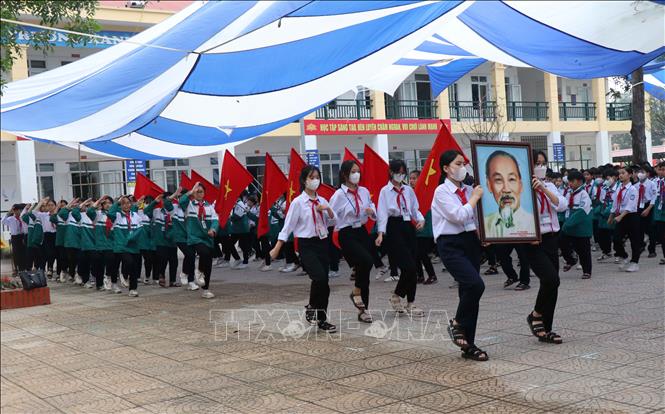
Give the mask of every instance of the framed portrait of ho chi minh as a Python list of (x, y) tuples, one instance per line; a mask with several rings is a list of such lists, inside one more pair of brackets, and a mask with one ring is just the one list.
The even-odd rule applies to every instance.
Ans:
[(540, 241), (541, 237), (535, 190), (532, 189), (533, 163), (530, 143), (498, 141), (471, 141), (472, 158), (476, 183), (483, 187), (483, 196), (477, 206), (478, 227), (481, 241), (485, 243), (519, 243)]

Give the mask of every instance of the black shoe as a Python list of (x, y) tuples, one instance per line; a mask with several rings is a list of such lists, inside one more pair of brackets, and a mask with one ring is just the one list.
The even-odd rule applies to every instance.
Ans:
[(657, 256), (658, 255), (654, 252), (650, 252), (648, 255), (648, 258), (652, 258)]
[(333, 333), (337, 332), (337, 328), (336, 326), (325, 321), (322, 321), (318, 323), (318, 327), (319, 329), (328, 333)]
[(515, 279), (508, 278), (504, 283), (504, 288), (507, 288), (516, 283), (517, 283), (517, 280)]
[(514, 289), (514, 290), (519, 291), (526, 290), (530, 289), (530, 286), (527, 284), (522, 283), (520, 282)]
[(312, 309), (309, 304), (305, 306), (306, 309), (305, 318), (308, 323), (313, 326), (317, 324), (318, 323), (317, 319), (316, 310)]
[(497, 275), (498, 273), (498, 271), (496, 267), (495, 266), (491, 266), (482, 274), (487, 275)]

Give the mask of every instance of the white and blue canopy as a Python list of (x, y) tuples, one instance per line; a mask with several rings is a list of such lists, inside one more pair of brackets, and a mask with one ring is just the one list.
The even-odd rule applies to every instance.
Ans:
[(533, 67), (562, 76), (584, 78), (627, 74), (665, 52), (665, 19), (662, 6), (656, 2), (586, 2), (564, 1), (543, 2), (379, 1), (228, 1), (220, 2), (196, 2), (173, 17), (133, 37), (131, 43), (125, 42), (65, 66), (7, 85), (1, 102), (1, 129), (22, 136), (122, 158), (144, 159), (189, 157), (219, 151), (292, 122), (347, 91), (364, 87), (391, 93), (417, 66), (428, 65), (435, 93), (486, 60), (524, 67)]

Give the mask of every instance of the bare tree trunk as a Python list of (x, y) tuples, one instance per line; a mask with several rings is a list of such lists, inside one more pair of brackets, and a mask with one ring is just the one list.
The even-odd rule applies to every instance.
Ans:
[(643, 79), (643, 69), (639, 68), (632, 73), (631, 83), (635, 85), (632, 89), (632, 123), (630, 132), (632, 139), (632, 162), (635, 164), (642, 163), (649, 160), (647, 158), (645, 126), (645, 99)]

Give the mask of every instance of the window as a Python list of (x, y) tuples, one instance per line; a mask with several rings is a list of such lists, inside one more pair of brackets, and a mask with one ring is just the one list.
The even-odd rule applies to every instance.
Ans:
[(404, 152), (402, 151), (392, 151), (394, 152), (389, 152), (389, 160), (393, 160), (397, 159), (404, 160)]
[(218, 165), (218, 158), (216, 157), (210, 157), (210, 164), (213, 165)]
[(35, 69), (46, 69), (46, 61), (44, 60), (31, 60), (29, 61), (30, 65), (30, 68)]
[(339, 181), (339, 172), (341, 161), (341, 155), (338, 153), (321, 153), (320, 156), (321, 167), (322, 181), (326, 183), (336, 187), (340, 184)]
[(79, 198), (84, 200), (88, 198), (96, 198), (101, 195), (99, 186), (100, 182), (99, 167), (99, 162), (75, 162), (69, 164), (69, 169), (71, 173), (72, 193), (74, 198)]
[(189, 160), (187, 159), (179, 159), (175, 160), (171, 159), (172, 160), (164, 160), (163, 162), (163, 166), (166, 167), (185, 166), (189, 166)]
[(61, 66), (64, 66), (73, 62), (69, 61), (61, 61)]
[(458, 102), (458, 87), (457, 83), (453, 83), (449, 88), (449, 102), (454, 103)]
[(213, 183), (215, 186), (219, 186), (220, 182), (220, 172), (219, 168), (213, 168)]
[(262, 183), (263, 181), (265, 158), (265, 156), (246, 156), (246, 165), (247, 169), (255, 178), (258, 182)]
[(54, 172), (54, 164), (52, 163), (39, 163), (38, 166), (38, 170), (40, 173), (43, 172)]
[(38, 176), (38, 184), (39, 198), (49, 197), (54, 199), (54, 176)]
[(479, 107), (481, 103), (483, 103), (487, 101), (489, 97), (488, 92), (487, 76), (471, 76), (472, 88), (472, 100), (474, 103), (474, 107)]

